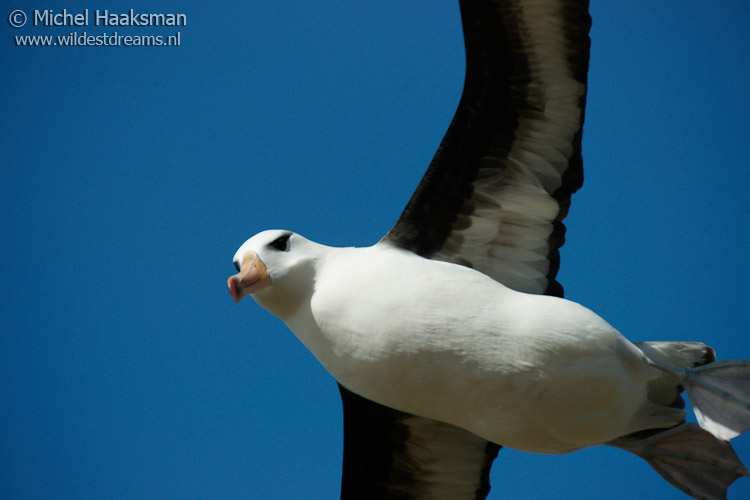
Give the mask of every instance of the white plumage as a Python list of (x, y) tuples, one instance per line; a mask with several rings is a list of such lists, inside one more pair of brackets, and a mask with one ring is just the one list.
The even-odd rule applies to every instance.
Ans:
[[(750, 427), (750, 363), (743, 361), (714, 362), (713, 349), (695, 342), (653, 342), (633, 344), (589, 309), (561, 298), (564, 291), (556, 279), (570, 198), (583, 184), (582, 132), (587, 86), (590, 19), (587, 0), (462, 0), (460, 4), (466, 51), (465, 86), (453, 120), (428, 169), (395, 225), (375, 247), (331, 249), (288, 231), (267, 231), (250, 238), (234, 256), (239, 273), (229, 278), (228, 287), (236, 302), (249, 294), (266, 309), (281, 318), (338, 381), (344, 407), (344, 461), (341, 499), (408, 497), (423, 499), (485, 499), (489, 491), (489, 470), (501, 445), (540, 453), (564, 453), (595, 444), (610, 444), (641, 456), (670, 483), (697, 499), (723, 500), (731, 483), (747, 471), (727, 441)], [(683, 386), (692, 401), (700, 426), (684, 422)]]
[[(541, 453), (563, 453), (612, 440), (641, 430), (673, 427), (685, 419), (684, 411), (673, 407), (684, 375), (659, 365), (591, 310), (565, 299), (515, 291), (465, 266), (427, 259), (385, 243), (366, 248), (333, 248), (314, 243), (296, 234), (276, 230), (262, 232), (247, 241), (236, 253), (235, 262), (241, 264), (249, 253), (264, 264), (271, 285), (252, 293), (253, 299), (280, 318), (341, 384), (354, 392), (389, 407), (453, 424), (494, 442), (525, 451)], [(658, 347), (660, 360), (677, 367), (698, 365), (709, 350), (704, 344), (674, 344), (680, 348)], [(271, 243), (285, 238), (283, 251)]]

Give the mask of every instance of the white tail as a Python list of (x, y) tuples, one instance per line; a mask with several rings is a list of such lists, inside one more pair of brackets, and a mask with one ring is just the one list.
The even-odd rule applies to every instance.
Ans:
[(691, 402), (700, 426), (710, 432), (719, 439), (729, 440), (750, 429), (750, 360), (724, 360), (695, 368), (687, 369), (684, 380), (686, 391)]

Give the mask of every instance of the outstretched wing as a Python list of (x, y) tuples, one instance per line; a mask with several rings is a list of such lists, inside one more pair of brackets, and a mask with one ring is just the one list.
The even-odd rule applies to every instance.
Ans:
[(396, 245), (430, 258), (468, 265), (515, 289), (528, 292), (562, 295), (562, 287), (555, 281), (565, 230), (562, 220), (567, 214), (571, 194), (581, 187), (583, 179), (581, 145), (588, 65), (590, 20), (587, 1), (542, 0), (461, 1), (467, 64), (464, 90), (456, 114), (427, 171), (396, 224), (381, 242)]
[[(588, 1), (566, 0), (461, 0), (461, 11), (467, 59), (464, 91), (453, 120), (426, 173), (395, 226), (379, 244), (397, 245), (426, 257), (468, 265), (517, 290), (562, 296), (563, 289), (555, 279), (565, 228), (562, 222), (568, 210), (571, 195), (583, 182), (581, 145), (589, 51), (589, 26)], [(394, 498), (484, 499), (489, 491), (489, 469), (500, 447), (453, 426), (384, 407), (341, 388), (345, 417), (344, 463), (341, 499)]]
[(339, 385), (344, 409), (344, 460), (341, 495), (342, 500), (380, 500), (385, 499), (484, 500), (489, 492), (489, 471), (500, 447), (464, 430), (446, 423), (401, 412), (365, 399)]

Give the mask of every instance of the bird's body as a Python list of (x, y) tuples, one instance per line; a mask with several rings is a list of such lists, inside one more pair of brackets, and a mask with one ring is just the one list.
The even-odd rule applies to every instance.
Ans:
[[(747, 473), (728, 441), (750, 428), (750, 361), (715, 361), (712, 349), (696, 342), (631, 343), (604, 320), (581, 305), (562, 299), (563, 289), (556, 279), (571, 197), (583, 184), (581, 143), (587, 87), (590, 19), (587, 0), (460, 0), (466, 55), (466, 78), (456, 113), (422, 180), (392, 229), (374, 247), (331, 249), (288, 231), (264, 231), (247, 240), (234, 255), (238, 273), (226, 282), (235, 302), (249, 295), (288, 326), (338, 381), (344, 406), (344, 457), (342, 499), (429, 498), (436, 489), (451, 491), (450, 498), (484, 499), (489, 491), (489, 469), (501, 445), (539, 453), (562, 453), (597, 444), (609, 444), (640, 455), (670, 483), (698, 499), (723, 500), (732, 481)], [(686, 423), (680, 393), (686, 389), (700, 425)]]
[[(454, 264), (431, 260), (383, 243), (367, 248), (331, 248), (294, 236), (295, 251), (306, 253), (305, 284), (294, 294), (296, 303), (278, 315), (336, 379), (348, 389), (387, 406), (457, 425), (485, 438), (521, 450), (542, 453), (562, 453), (611, 440), (633, 432), (656, 427), (672, 427), (685, 418), (683, 412), (667, 406), (675, 401), (677, 380), (673, 377), (664, 391), (673, 395), (664, 397), (652, 382), (664, 378), (664, 372), (608, 323), (587, 308), (561, 298), (517, 292), (472, 269)], [(263, 290), (252, 295), (260, 304), (273, 310), (277, 297), (266, 297)], [(649, 397), (663, 399), (657, 406)], [(273, 263), (266, 263), (273, 277)]]

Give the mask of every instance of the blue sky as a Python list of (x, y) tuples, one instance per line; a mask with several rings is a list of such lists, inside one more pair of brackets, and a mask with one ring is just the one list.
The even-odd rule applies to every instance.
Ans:
[[(341, 407), (334, 381), (281, 323), (249, 300), (236, 307), (225, 288), (236, 247), (261, 229), (283, 227), (330, 245), (372, 245), (391, 227), (417, 184), (454, 112), (463, 83), (463, 51), (457, 2), (180, 2), (23, 2), (10, 2), (5, 10), (63, 9), (185, 13), (189, 24), (180, 28), (46, 27), (0, 28), (1, 96), (0, 222), (2, 229), (0, 371), (0, 490), (6, 499), (267, 498), (329, 499), (338, 496), (341, 454)], [(632, 340), (700, 340), (715, 346), (721, 358), (750, 358), (748, 237), (750, 129), (748, 4), (744, 1), (594, 1), (588, 104), (584, 136), (585, 186), (573, 199), (560, 275), (568, 297), (594, 309)], [(686, 499), (638, 458), (617, 450), (600, 447), (564, 456), (542, 456), (503, 450), (495, 463), (492, 498)], [(171, 34), (181, 31), (180, 47), (15, 47), (12, 36), (78, 33)], [(750, 497), (750, 480), (742, 479), (730, 490), (729, 500)], [(744, 462), (750, 463), (750, 435), (733, 441)]]

